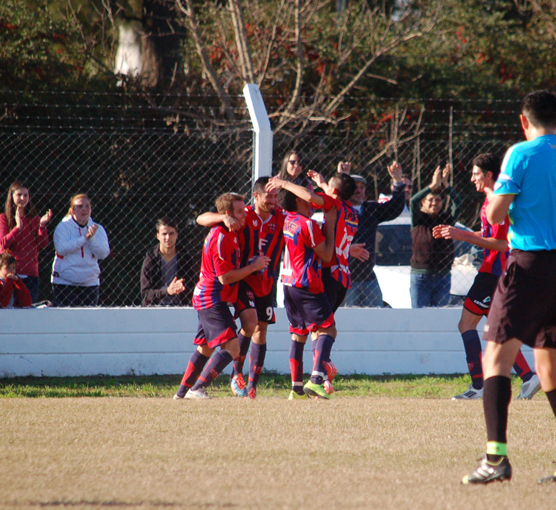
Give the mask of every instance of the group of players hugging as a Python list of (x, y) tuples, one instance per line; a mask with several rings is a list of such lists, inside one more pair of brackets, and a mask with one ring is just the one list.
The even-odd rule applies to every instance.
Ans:
[[(334, 313), (343, 301), (350, 284), (349, 255), (364, 258), (369, 255), (362, 245), (351, 245), (358, 223), (358, 215), (348, 201), (356, 188), (355, 180), (346, 173), (335, 173), (327, 183), (320, 174), (311, 171), (307, 173), (323, 192), (315, 192), (307, 179), (307, 188), (286, 179), (262, 177), (254, 183), (253, 206), (245, 206), (245, 196), (232, 193), (222, 194), (216, 201), (217, 213), (205, 212), (196, 221), (211, 228), (203, 247), (200, 279), (194, 291), (193, 304), (198, 313), (199, 324), (194, 343), (198, 347), (191, 357), (174, 399), (209, 399), (206, 388), (233, 361), (231, 388), (236, 396), (254, 399), (265, 359), (267, 326), (275, 322), (274, 303), (279, 261), (284, 250), (281, 277), (284, 288), (285, 305), (292, 337), (290, 352), (292, 387), (289, 399), (306, 398), (329, 399), (334, 390), (332, 383), (337, 370), (331, 360), (331, 352), (336, 336)], [(303, 351), (310, 332), (312, 341), (313, 367), (310, 380), (303, 386)], [(316, 208), (324, 210), (323, 228), (311, 217)], [(248, 383), (243, 379), (243, 367), (250, 347)], [(234, 318), (240, 319), (241, 329), (237, 334)], [(228, 303), (234, 303), (235, 317), (231, 314)]]

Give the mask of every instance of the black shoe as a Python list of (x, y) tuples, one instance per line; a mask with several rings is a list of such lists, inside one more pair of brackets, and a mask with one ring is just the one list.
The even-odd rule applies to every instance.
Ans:
[(463, 484), (487, 484), (494, 481), (499, 481), (510, 480), (512, 475), (512, 469), (507, 457), (503, 457), (496, 463), (489, 462), (486, 455), (480, 460), (480, 464), (471, 474), (464, 476), (461, 482)]

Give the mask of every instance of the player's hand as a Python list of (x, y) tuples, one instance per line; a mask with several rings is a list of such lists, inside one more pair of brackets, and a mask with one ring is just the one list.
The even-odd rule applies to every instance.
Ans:
[(365, 243), (354, 243), (356, 244), (351, 244), (350, 249), (350, 256), (363, 262), (369, 260), (370, 254), (368, 250), (364, 248)]
[(97, 224), (93, 224), (92, 226), (88, 227), (86, 232), (85, 236), (87, 240), (91, 239), (96, 233), (97, 232), (99, 227)]
[(265, 187), (265, 191), (268, 192), (275, 190), (278, 190), (282, 188), (285, 181), (284, 181), (277, 176), (270, 179), (269, 180)]
[(51, 210), (52, 209), (49, 209), (46, 214), (43, 215), (40, 220), (40, 227), (43, 228), (48, 224), (51, 219), (53, 214)]
[(14, 273), (8, 273), (6, 276), (6, 278), (8, 278), (14, 281), (16, 281), (20, 279), (18, 275)]
[(237, 231), (241, 229), (241, 225), (239, 221), (235, 218), (228, 214), (226, 214), (223, 221), (225, 225), (231, 233), (231, 231)]
[(337, 209), (336, 207), (332, 207), (329, 211), (325, 211), (323, 214), (324, 218), (326, 224), (335, 224), (337, 217)]
[(318, 187), (323, 188), (324, 185), (326, 185), (326, 182), (321, 174), (315, 171), (311, 170), (310, 169), (307, 173), (307, 174), (315, 183)]
[(349, 162), (340, 162), (338, 163), (337, 172), (339, 173), (343, 173), (350, 174), (351, 170), (351, 165), (353, 165)]
[(253, 261), (251, 265), (252, 269), (253, 267), (253, 272), (260, 271), (266, 268), (269, 264), (271, 260), (269, 257), (265, 256), (257, 256)]
[(169, 286), (168, 284), (167, 291), (168, 295), (174, 295), (179, 294), (185, 291), (186, 289), (183, 282), (185, 280), (181, 279), (177, 280), (177, 277), (174, 277), (174, 278), (170, 284)]
[(443, 238), (445, 239), (449, 239), (461, 241), (465, 241), (465, 235), (462, 230), (461, 230), (456, 227), (451, 226), (447, 225), (438, 225), (433, 228), (433, 237), (437, 239)]
[(402, 166), (396, 161), (394, 161), (391, 165), (387, 167), (388, 172), (392, 179), (395, 183), (400, 182), (401, 182), (402, 178)]

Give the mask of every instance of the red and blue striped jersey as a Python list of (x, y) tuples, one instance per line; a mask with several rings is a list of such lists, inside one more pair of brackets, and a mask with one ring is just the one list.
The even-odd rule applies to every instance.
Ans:
[[(331, 267), (331, 276), (346, 288), (350, 288), (351, 284), (351, 274), (349, 269), (350, 253), (351, 244), (357, 230), (358, 224), (358, 217), (357, 213), (350, 203), (334, 198), (323, 193), (316, 193), (326, 201), (322, 207), (324, 211), (329, 211), (332, 207), (336, 207), (338, 212), (336, 222), (334, 226), (335, 230), (335, 249), (334, 254), (330, 262), (326, 263), (323, 262), (322, 267)], [(323, 227), (324, 232), (326, 232), (326, 222)]]
[(325, 238), (317, 222), (299, 213), (295, 212), (287, 214), (284, 225), (285, 249), (281, 274), (281, 281), (285, 285), (302, 288), (316, 294), (324, 292), (321, 269), (321, 262), (313, 248), (324, 242)]
[(261, 297), (267, 296), (272, 290), (277, 278), (277, 268), (284, 243), (283, 231), (285, 218), (285, 214), (281, 208), (277, 207), (267, 220), (263, 221), (252, 206), (246, 207), (247, 215), (244, 228), (239, 233), (239, 237), (241, 257), (241, 267), (247, 266), (258, 256), (268, 256), (271, 260), (269, 264), (265, 270), (252, 273), (244, 280), (249, 284), (256, 296)]
[[(504, 271), (509, 253), (509, 248), (504, 252), (496, 251), (484, 248), (484, 259), (479, 271), (483, 273), (490, 273), (494, 275), (501, 276)], [(502, 224), (491, 225), (486, 218), (486, 208), (488, 204), (488, 200), (486, 198), (481, 210), (481, 233), (483, 238), (493, 238), (501, 240), (507, 240), (510, 221), (507, 215)]]
[(239, 268), (240, 256), (238, 237), (237, 232), (229, 232), (223, 224), (218, 224), (211, 229), (204, 242), (202, 257), (200, 278), (195, 289), (193, 299), (193, 305), (196, 310), (208, 309), (220, 302), (233, 303), (237, 301), (238, 289), (238, 282), (224, 285), (217, 278), (232, 270)]

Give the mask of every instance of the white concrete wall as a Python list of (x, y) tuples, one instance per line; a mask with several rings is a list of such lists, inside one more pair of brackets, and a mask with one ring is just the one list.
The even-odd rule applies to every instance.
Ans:
[[(52, 309), (0, 310), (0, 378), (31, 375), (38, 376), (120, 375), (181, 374), (193, 349), (192, 341), (197, 329), (197, 314), (191, 308), (138, 308), (100, 309)], [(336, 317), (339, 334), (333, 349), (332, 358), (341, 374), (360, 373), (372, 375), (391, 374), (438, 374), (465, 373), (467, 369), (461, 338), (456, 328), (462, 309), (346, 309), (338, 310)], [(282, 373), (289, 373), (288, 357), (290, 340), (285, 310), (280, 307), (277, 311), (277, 324), (269, 327), (268, 346), (265, 368)], [(311, 350), (308, 345), (305, 350), (305, 373), (312, 368)], [(525, 347), (525, 356), (532, 364), (532, 351)]]

